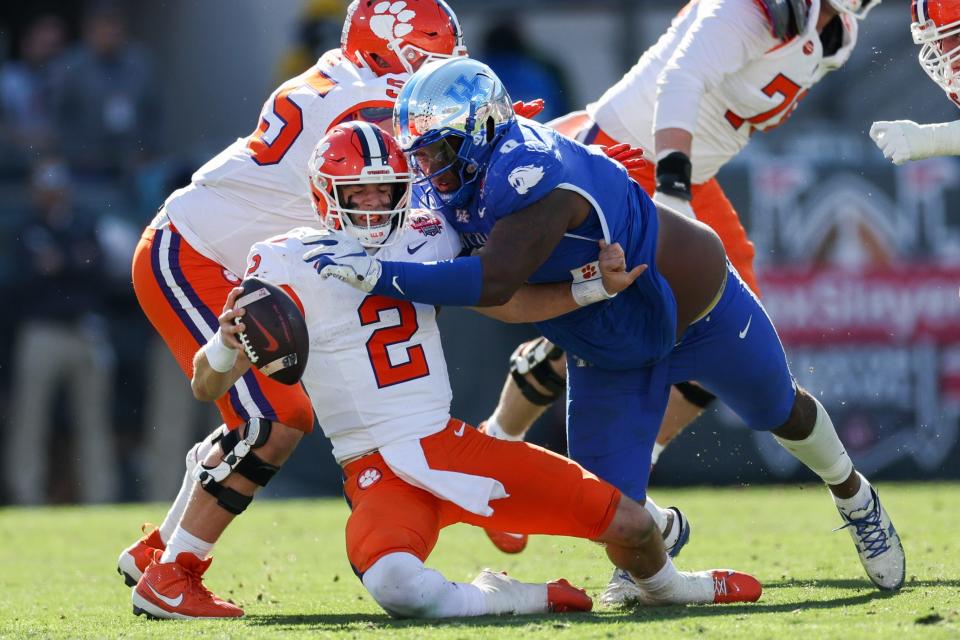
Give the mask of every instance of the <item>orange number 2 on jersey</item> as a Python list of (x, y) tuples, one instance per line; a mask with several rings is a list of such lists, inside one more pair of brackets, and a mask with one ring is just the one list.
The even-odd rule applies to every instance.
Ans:
[(361, 325), (364, 326), (380, 322), (382, 312), (394, 309), (399, 313), (400, 323), (375, 330), (365, 345), (379, 389), (429, 375), (429, 369), (423, 347), (418, 344), (406, 348), (407, 362), (395, 365), (390, 360), (387, 347), (409, 341), (418, 329), (418, 324), (416, 311), (412, 303), (376, 295), (366, 297), (358, 309)]
[(783, 99), (780, 104), (772, 109), (749, 118), (743, 118), (729, 110), (725, 113), (725, 117), (734, 129), (738, 129), (746, 122), (757, 126), (783, 114), (779, 121), (769, 128), (774, 128), (784, 122), (793, 110), (798, 102), (806, 94), (806, 90), (801, 91), (801, 87), (783, 74), (779, 74), (761, 90), (770, 98), (779, 94)]
[(289, 96), (290, 92), (308, 85), (322, 97), (337, 85), (330, 77), (318, 70), (311, 70), (285, 83), (275, 93), (271, 108), (275, 120), (272, 124), (266, 117), (262, 118), (256, 131), (248, 138), (247, 147), (251, 152), (252, 158), (258, 165), (274, 165), (280, 161), (301, 133), (303, 128), (303, 117), (301, 108)]

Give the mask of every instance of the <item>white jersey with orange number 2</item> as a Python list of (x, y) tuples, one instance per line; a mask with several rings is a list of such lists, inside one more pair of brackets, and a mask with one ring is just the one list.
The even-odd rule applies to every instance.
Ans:
[(753, 132), (771, 129), (783, 123), (807, 91), (829, 72), (845, 64), (857, 40), (857, 20), (840, 15), (841, 43), (838, 50), (825, 57), (816, 23), (822, 0), (812, 0), (805, 32), (785, 43), (775, 38), (757, 0), (694, 0), (680, 12), (666, 32), (622, 79), (586, 109), (593, 119), (611, 138), (653, 151), (655, 131), (675, 127), (694, 133), (691, 157), (694, 184), (704, 183), (745, 146)]
[(358, 68), (342, 56), (339, 50), (332, 50), (323, 55), (316, 64), (302, 74), (286, 82), (273, 92), (262, 108), (259, 124), (253, 133), (236, 141), (196, 171), (190, 185), (171, 194), (165, 205), (170, 220), (191, 246), (202, 254), (238, 274), (242, 272), (250, 246), (255, 242), (284, 232), (297, 225), (315, 225), (317, 221), (310, 202), (307, 173), (307, 162), (316, 142), (332, 127), (355, 117), (361, 109), (378, 109), (387, 119), (406, 75), (376, 76), (367, 69)]
[[(397, 442), (416, 440), (442, 430), (449, 420), (452, 395), (434, 307), (361, 292), (333, 278), (321, 280), (313, 263), (304, 261), (302, 255), (316, 245), (307, 243), (328, 233), (309, 228), (300, 228), (251, 246), (247, 273), (293, 290), (302, 305), (310, 337), (310, 353), (302, 380), (324, 434), (332, 441), (334, 457), (340, 462)], [(384, 260), (418, 262), (453, 259), (462, 250), (459, 235), (437, 214), (423, 211), (412, 213), (396, 241), (378, 251), (377, 257)]]

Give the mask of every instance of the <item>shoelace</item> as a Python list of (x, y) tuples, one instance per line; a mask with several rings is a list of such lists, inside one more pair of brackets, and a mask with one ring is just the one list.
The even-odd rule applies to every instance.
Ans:
[(864, 551), (868, 553), (868, 559), (872, 559), (887, 551), (890, 547), (887, 535), (882, 526), (879, 501), (874, 493), (872, 497), (874, 507), (865, 515), (854, 519), (841, 510), (840, 512), (846, 523), (834, 531), (838, 531), (852, 526), (863, 547)]
[(719, 595), (724, 596), (728, 595), (727, 582), (727, 576), (721, 577), (717, 577), (715, 574), (714, 578), (714, 591), (715, 595)]
[(617, 581), (626, 582), (632, 585), (636, 585), (636, 583), (630, 574), (626, 571), (622, 569), (617, 569), (615, 573), (615, 577)]

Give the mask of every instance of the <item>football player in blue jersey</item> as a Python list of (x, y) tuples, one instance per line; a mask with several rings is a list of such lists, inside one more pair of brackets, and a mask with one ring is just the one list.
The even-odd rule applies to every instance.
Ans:
[[(544, 336), (568, 352), (568, 430), (569, 456), (634, 498), (645, 501), (651, 451), (673, 382), (696, 380), (723, 400), (753, 429), (767, 431), (827, 484), (870, 579), (882, 590), (899, 589), (905, 577), (905, 559), (901, 542), (873, 487), (854, 467), (822, 405), (793, 380), (778, 336), (762, 306), (727, 262), (721, 241), (708, 226), (664, 208), (658, 208), (624, 169), (595, 148), (584, 146), (546, 127), (515, 117), (505, 88), (488, 66), (465, 58), (428, 64), (410, 78), (395, 105), (394, 123), (397, 136), (419, 178), (423, 202), (446, 215), (473, 254), (453, 260), (426, 264), (387, 262), (366, 255), (350, 237), (306, 255), (317, 261), (321, 277), (336, 277), (362, 290), (396, 298), (440, 305), (483, 306), (504, 304), (523, 283), (574, 281), (582, 309), (536, 325)], [(628, 267), (648, 266), (632, 286), (615, 296), (609, 296), (597, 278), (598, 240), (622, 245)], [(661, 568), (647, 576), (632, 576), (638, 602), (681, 602), (691, 575), (678, 572), (664, 554)], [(650, 543), (662, 546), (658, 535)]]

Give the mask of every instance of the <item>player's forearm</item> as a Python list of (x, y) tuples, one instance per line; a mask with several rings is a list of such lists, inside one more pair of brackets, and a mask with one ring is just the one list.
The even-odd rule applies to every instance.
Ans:
[(251, 365), (245, 354), (240, 354), (232, 368), (226, 372), (217, 371), (211, 366), (204, 349), (199, 349), (194, 358), (194, 371), (191, 381), (191, 388), (196, 399), (201, 401), (210, 402), (215, 401), (225, 394), (249, 369)]
[(548, 320), (572, 312), (580, 307), (573, 295), (570, 283), (548, 283), (550, 284), (523, 285), (511, 298), (507, 303), (499, 306), (473, 308), (476, 312), (507, 323), (533, 323)]
[(657, 156), (666, 151), (678, 151), (690, 157), (692, 148), (693, 136), (691, 132), (684, 129), (676, 128), (668, 128), (655, 132), (655, 145)]
[(430, 263), (414, 263), (385, 261), (381, 263), (382, 271), (372, 292), (392, 298), (443, 306), (477, 306), (481, 304), (481, 293), (484, 283), (483, 268), (479, 257), (468, 257)]

